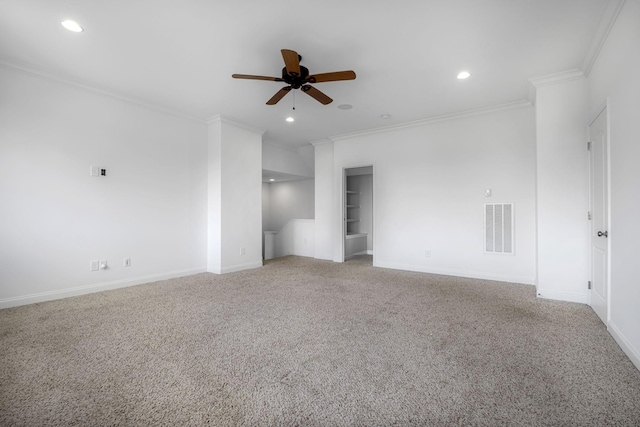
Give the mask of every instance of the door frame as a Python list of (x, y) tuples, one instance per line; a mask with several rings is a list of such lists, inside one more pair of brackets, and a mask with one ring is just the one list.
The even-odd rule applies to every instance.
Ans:
[(351, 169), (368, 167), (372, 168), (372, 232), (373, 266), (376, 266), (375, 259), (376, 261), (376, 206), (376, 167), (375, 163), (367, 163), (365, 164), (358, 164), (346, 166), (343, 166), (341, 172), (341, 178), (339, 203), (340, 221), (340, 234), (341, 244), (339, 245), (341, 253), (338, 258), (338, 262), (345, 262), (346, 250), (345, 245), (346, 247), (346, 199), (347, 177), (346, 173), (347, 169)]
[[(598, 107), (589, 120), (587, 128), (588, 141), (591, 143), (591, 127), (598, 117), (605, 111), (606, 131), (606, 159), (605, 163), (606, 171), (606, 188), (607, 194), (605, 202), (605, 208), (607, 212), (606, 228), (609, 232), (611, 228), (611, 160), (610, 115), (609, 98), (605, 98), (607, 99)], [(611, 290), (611, 235), (606, 240), (607, 249), (606, 264), (606, 289), (605, 293), (606, 299), (606, 320), (605, 324), (607, 327), (610, 320)], [(590, 215), (593, 211), (593, 187), (592, 152), (590, 149), (587, 156), (588, 168), (588, 186), (589, 190), (588, 197), (589, 205), (588, 207)], [(592, 250), (593, 241), (592, 224), (590, 219), (588, 225), (588, 269), (587, 276), (590, 282), (593, 283), (593, 265), (592, 261), (593, 257)], [(589, 288), (587, 296), (588, 305), (592, 306), (592, 294), (593, 290)]]

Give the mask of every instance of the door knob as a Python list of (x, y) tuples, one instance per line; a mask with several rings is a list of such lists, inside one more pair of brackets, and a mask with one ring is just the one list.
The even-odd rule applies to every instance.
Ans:
[(603, 237), (608, 238), (608, 233), (607, 231), (601, 232), (603, 231), (598, 231), (597, 234), (598, 237)]

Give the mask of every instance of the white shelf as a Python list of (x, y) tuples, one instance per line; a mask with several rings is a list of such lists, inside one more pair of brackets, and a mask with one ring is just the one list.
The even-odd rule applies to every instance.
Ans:
[(367, 235), (367, 233), (354, 233), (352, 234), (348, 234), (346, 235), (346, 239), (353, 239), (361, 237), (366, 237)]
[[(360, 221), (360, 217), (359, 213), (360, 203), (359, 199), (360, 197), (360, 192), (352, 190), (345, 189), (345, 201), (346, 225), (345, 230), (347, 235), (355, 236), (359, 230), (359, 226), (357, 225)], [(351, 240), (355, 237), (350, 237)]]

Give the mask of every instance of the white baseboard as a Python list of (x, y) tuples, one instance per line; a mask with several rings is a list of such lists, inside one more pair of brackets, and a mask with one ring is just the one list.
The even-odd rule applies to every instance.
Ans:
[(314, 254), (313, 252), (303, 251), (298, 252), (294, 251), (291, 254), (291, 255), (303, 257), (307, 257), (314, 258)]
[(538, 289), (536, 294), (538, 298), (547, 299), (578, 303), (584, 304), (588, 304), (588, 296), (585, 294), (569, 293), (571, 292), (554, 291), (542, 289)]
[(32, 294), (9, 298), (0, 299), (0, 309), (13, 307), (35, 303), (48, 301), (98, 292), (132, 286), (168, 279), (187, 276), (196, 274), (206, 272), (206, 268), (201, 268), (180, 270), (158, 274), (118, 280), (64, 289)]
[(614, 339), (636, 367), (640, 371), (640, 351), (633, 346), (611, 320), (609, 322), (607, 329)]
[(500, 275), (475, 271), (431, 268), (422, 266), (393, 264), (374, 262), (374, 267), (388, 268), (391, 269), (411, 271), (450, 276), (488, 280), (505, 282), (522, 284), (533, 285), (535, 280), (533, 277), (510, 275)]
[(261, 259), (260, 261), (252, 262), (243, 264), (239, 264), (222, 268), (220, 269), (215, 269), (215, 271), (210, 270), (208, 271), (216, 274), (225, 274), (230, 273), (237, 272), (250, 269), (259, 268), (263, 266), (263, 263)]

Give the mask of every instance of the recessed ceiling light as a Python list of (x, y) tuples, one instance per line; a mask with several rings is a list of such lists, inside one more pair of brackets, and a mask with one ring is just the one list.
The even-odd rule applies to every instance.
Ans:
[(274, 182), (276, 180), (274, 178), (270, 178), (269, 180), (270, 182)]
[(290, 122), (294, 122), (294, 118), (291, 116), (290, 116), (285, 119), (286, 121), (292, 123)]
[(76, 22), (72, 20), (66, 20), (61, 22), (61, 25), (68, 30), (74, 32), (78, 32), (78, 33), (83, 31), (83, 28)]
[(470, 73), (466, 71), (461, 71), (457, 76), (458, 79), (468, 79), (466, 78), (470, 77)]
[(342, 110), (348, 110), (353, 108), (353, 106), (349, 104), (340, 104), (342, 105), (338, 105), (337, 109), (338, 108)]
[(392, 116), (388, 114), (383, 114), (380, 116), (382, 119), (386, 119), (385, 120), (390, 118)]

